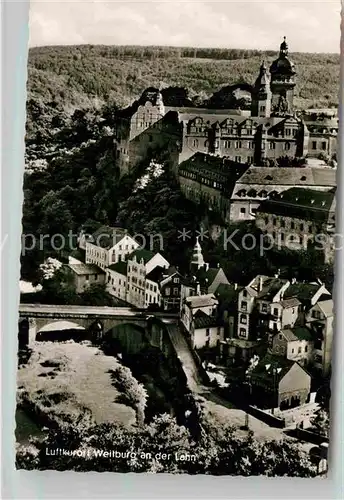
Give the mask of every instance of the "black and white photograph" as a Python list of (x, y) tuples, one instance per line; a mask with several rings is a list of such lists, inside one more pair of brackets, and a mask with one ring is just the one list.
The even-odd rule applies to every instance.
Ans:
[(20, 262), (15, 447), (16, 469), (90, 472), (195, 474), (217, 476), (283, 476), (326, 479), (329, 469), (332, 363), (336, 341), (334, 307), (335, 256), (343, 241), (336, 231), (336, 199), (339, 134), (340, 42), (340, 2), (233, 1), (40, 1), (30, 1), (21, 249)]

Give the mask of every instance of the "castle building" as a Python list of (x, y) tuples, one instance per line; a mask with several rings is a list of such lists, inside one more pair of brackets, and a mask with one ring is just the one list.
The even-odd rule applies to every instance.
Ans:
[(131, 172), (141, 162), (155, 155), (167, 155), (173, 169), (177, 172), (178, 165), (190, 158), (197, 152), (227, 158), (238, 163), (254, 165), (265, 165), (269, 162), (275, 162), (282, 157), (297, 158), (312, 157), (316, 158), (321, 154), (331, 159), (337, 150), (338, 119), (330, 119), (330, 123), (322, 123), (307, 114), (297, 114), (294, 109), (294, 92), (296, 84), (296, 68), (290, 57), (287, 43), (285, 38), (280, 46), (279, 55), (268, 68), (264, 61), (261, 65), (258, 76), (253, 85), (239, 84), (232, 87), (250, 89), (251, 97), (251, 110), (231, 109), (215, 109), (164, 105), (161, 92), (157, 89), (147, 89), (138, 101), (128, 108), (119, 113), (114, 143), (118, 165), (122, 174)]
[(270, 199), (262, 202), (256, 213), (256, 226), (270, 236), (270, 240), (279, 248), (285, 247), (294, 250), (306, 250), (311, 244), (322, 252), (326, 263), (333, 261), (335, 253), (335, 243), (334, 239), (335, 229), (335, 209), (336, 205), (335, 194), (335, 188), (325, 192), (295, 187), (274, 196)]

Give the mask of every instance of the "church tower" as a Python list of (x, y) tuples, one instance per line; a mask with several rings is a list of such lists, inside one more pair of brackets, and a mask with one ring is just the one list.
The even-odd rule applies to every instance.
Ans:
[(196, 272), (202, 267), (203, 267), (205, 263), (198, 237), (196, 239), (196, 243), (194, 248), (192, 257), (191, 262), (191, 272)]
[(271, 84), (270, 84), (272, 95), (272, 116), (285, 116), (293, 114), (293, 99), (295, 84), (295, 74), (296, 74), (294, 65), (288, 56), (288, 46), (286, 40), (286, 36), (280, 46), (280, 50), (279, 57), (272, 63), (270, 68), (271, 80)]
[(269, 117), (271, 112), (271, 99), (270, 80), (265, 62), (264, 61), (261, 65), (259, 74), (254, 86), (254, 90), (252, 98), (252, 110), (251, 115), (257, 117)]

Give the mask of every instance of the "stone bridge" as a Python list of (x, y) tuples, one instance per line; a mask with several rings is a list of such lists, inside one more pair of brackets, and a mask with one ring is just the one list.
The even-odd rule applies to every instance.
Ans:
[[(101, 339), (117, 331), (121, 341), (130, 344), (126, 347), (133, 351), (135, 343), (138, 346), (148, 341), (153, 345), (163, 350), (163, 335), (165, 330), (164, 323), (178, 322), (178, 315), (162, 312), (151, 314), (145, 311), (136, 310), (131, 308), (115, 307), (77, 306), (30, 304), (19, 304), (19, 346), (31, 345), (35, 340), (39, 340), (41, 331), (48, 325), (56, 324), (57, 330), (59, 330), (58, 323), (67, 322), (71, 324), (70, 328), (82, 328), (91, 334), (91, 338)], [(129, 341), (133, 339), (132, 331), (135, 330), (135, 336), (140, 338), (135, 339), (135, 342)]]

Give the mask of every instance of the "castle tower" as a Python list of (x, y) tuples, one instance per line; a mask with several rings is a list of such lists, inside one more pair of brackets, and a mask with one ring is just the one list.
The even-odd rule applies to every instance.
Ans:
[(271, 112), (271, 99), (270, 80), (265, 62), (264, 60), (261, 65), (259, 74), (254, 86), (254, 90), (252, 98), (252, 111), (251, 115), (259, 117), (269, 117)]
[(193, 251), (193, 255), (191, 261), (191, 271), (194, 272), (198, 271), (201, 267), (203, 267), (205, 263), (198, 237), (196, 239), (196, 243)]
[(272, 94), (272, 115), (277, 116), (285, 116), (293, 114), (293, 99), (295, 84), (295, 74), (296, 74), (294, 65), (288, 56), (288, 46), (286, 40), (286, 36), (280, 46), (280, 50), (279, 57), (272, 63), (270, 67), (271, 81), (270, 86)]

